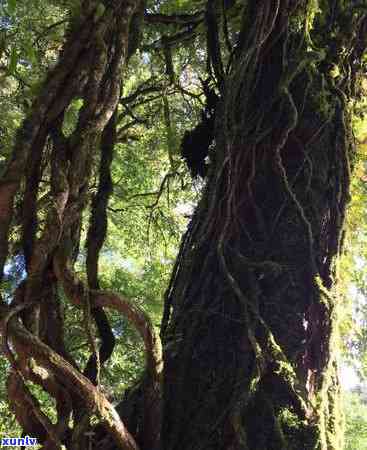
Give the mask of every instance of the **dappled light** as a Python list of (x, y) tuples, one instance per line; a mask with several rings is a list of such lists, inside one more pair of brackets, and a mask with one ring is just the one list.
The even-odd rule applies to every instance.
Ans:
[(268, 0), (5, 0), (0, 3), (0, 368), (4, 375), (0, 383), (0, 446), (57, 450), (359, 450), (367, 447), (367, 40), (367, 5), (366, 1)]

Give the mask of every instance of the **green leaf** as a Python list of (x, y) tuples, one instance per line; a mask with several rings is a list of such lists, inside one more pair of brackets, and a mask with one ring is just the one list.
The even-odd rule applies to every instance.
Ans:
[(6, 44), (7, 44), (6, 40), (6, 36), (5, 33), (0, 33), (0, 58), (1, 58), (6, 48)]
[(35, 64), (37, 61), (37, 56), (34, 48), (31, 42), (27, 42), (25, 45), (24, 50), (26, 59), (29, 60), (30, 63)]
[(95, 12), (95, 22), (97, 22), (103, 15), (106, 9), (104, 5), (101, 2), (100, 5), (99, 3)]
[(11, 15), (15, 13), (16, 8), (17, 0), (8, 0), (8, 11), (10, 15), (11, 13)]
[(8, 71), (10, 74), (14, 74), (16, 71), (18, 61), (19, 57), (17, 50), (15, 47), (13, 47), (11, 53), (10, 59), (9, 62)]

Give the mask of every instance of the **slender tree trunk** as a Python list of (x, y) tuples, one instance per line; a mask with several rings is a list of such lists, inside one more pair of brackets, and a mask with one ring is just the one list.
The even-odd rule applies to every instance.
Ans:
[(204, 194), (183, 239), (179, 256), (166, 297), (166, 307), (162, 328), (165, 347), (164, 400), (162, 437), (164, 450), (261, 450), (342, 449), (342, 422), (335, 346), (338, 307), (336, 259), (341, 249), (345, 208), (348, 198), (350, 159), (353, 153), (350, 123), (344, 94), (335, 87), (332, 79), (316, 70), (317, 55), (308, 53), (304, 30), (300, 25), (304, 2), (284, 1), (249, 2), (246, 25), (229, 72), (222, 80), (222, 100), (218, 108), (214, 159)]
[[(106, 235), (106, 210), (112, 187), (110, 169), (115, 138), (116, 110), (121, 92), (121, 73), (132, 51), (133, 35), (139, 32), (131, 26), (138, 23), (144, 9), (144, 2), (139, 0), (101, 2), (93, 0), (83, 0), (80, 5), (80, 13), (72, 22), (58, 63), (49, 73), (28, 117), (18, 131), (12, 156), (0, 182), (0, 281), (8, 254), (8, 244), (13, 218), (15, 196), (24, 184), (24, 191), (19, 194), (24, 212), (22, 219), (22, 255), (25, 261), (26, 279), (17, 287), (11, 306), (0, 299), (0, 328), (4, 353), (12, 366), (7, 386), (9, 404), (24, 432), (39, 439), (45, 450), (60, 449), (63, 443), (71, 450), (85, 449), (91, 416), (97, 413), (117, 449), (138, 450), (137, 442), (127, 429), (113, 406), (98, 388), (100, 366), (111, 356), (115, 339), (103, 308), (117, 309), (132, 321), (140, 333), (147, 348), (147, 379), (144, 394), (150, 395), (152, 404), (156, 404), (160, 387), (161, 355), (160, 341), (147, 315), (127, 300), (109, 292), (100, 292), (98, 280), (98, 256)], [(84, 310), (84, 325), (93, 355), (83, 370), (65, 351), (63, 321), (57, 287), (62, 287), (69, 299)], [(101, 151), (99, 190), (92, 204), (92, 215), (88, 236), (87, 285), (74, 277), (72, 270), (79, 247), (82, 215), (88, 204), (90, 179)], [(28, 389), (27, 381), (37, 384), (56, 401), (57, 420), (55, 424), (43, 413), (37, 400)], [(74, 129), (69, 135), (65, 135), (63, 125), (66, 112), (75, 99), (81, 99), (82, 103)], [(41, 177), (50, 178), (47, 209), (40, 211), (38, 203)], [(159, 424), (152, 429), (153, 420), (148, 411), (145, 416), (151, 432), (150, 442), (156, 442), (159, 435)], [(102, 343), (98, 350), (91, 328), (91, 317), (95, 319)], [(146, 431), (147, 427), (141, 426), (140, 432)], [(159, 421), (159, 415), (154, 414), (155, 420)], [(51, 147), (51, 155), (45, 151)]]

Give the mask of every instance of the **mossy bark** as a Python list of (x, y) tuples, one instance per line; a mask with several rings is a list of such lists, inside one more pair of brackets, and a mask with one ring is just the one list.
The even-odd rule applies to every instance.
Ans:
[[(98, 255), (106, 234), (105, 212), (111, 188), (110, 175), (111, 152), (115, 143), (114, 121), (111, 117), (117, 109), (121, 91), (121, 76), (129, 57), (130, 28), (134, 16), (142, 13), (144, 2), (139, 0), (105, 2), (84, 0), (80, 4), (80, 11), (71, 21), (58, 62), (49, 72), (37, 97), (17, 134), (11, 158), (0, 180), (0, 282), (8, 255), (8, 241), (14, 226), (14, 204), (17, 193), (22, 206), (21, 229), (26, 278), (17, 288), (10, 306), (0, 297), (0, 326), (4, 352), (11, 366), (7, 389), (9, 404), (24, 432), (38, 439), (45, 449), (61, 449), (62, 444), (73, 450), (85, 448), (84, 434), (90, 426), (90, 418), (96, 411), (119, 449), (138, 449), (136, 441), (123, 424), (115, 409), (96, 385), (100, 367), (112, 355), (113, 335), (103, 308), (120, 307), (120, 312), (127, 313), (137, 326), (146, 342), (151, 343), (152, 352), (161, 365), (159, 338), (155, 336), (148, 317), (136, 307), (122, 300), (100, 291), (98, 284)], [(61, 286), (85, 312), (85, 328), (94, 354), (85, 370), (72, 359), (65, 349), (63, 316), (58, 290)], [(99, 234), (97, 242), (88, 242), (88, 286), (74, 279), (71, 272), (80, 243), (80, 235), (83, 212), (88, 207), (90, 180), (94, 172), (99, 152), (102, 153), (100, 188), (92, 209), (94, 215), (99, 215), (91, 223), (89, 238)], [(37, 384), (56, 401), (57, 420), (56, 425), (43, 413), (39, 404), (27, 387), (27, 381)], [(69, 134), (64, 133), (64, 125), (67, 111), (75, 99), (83, 99), (74, 130)], [(41, 180), (50, 177), (47, 211), (39, 203)], [(99, 359), (90, 323), (92, 315), (96, 321), (102, 341)], [(149, 386), (154, 393), (158, 382), (155, 378)]]
[(218, 107), (215, 148), (206, 188), (182, 242), (180, 253), (167, 294), (162, 331), (165, 346), (164, 401), (162, 438), (164, 450), (227, 450), (231, 449), (263, 450), (342, 449), (342, 415), (339, 409), (339, 387), (335, 346), (338, 307), (336, 261), (341, 249), (345, 208), (348, 198), (350, 161), (353, 151), (348, 112), (344, 96), (327, 75), (319, 70), (315, 55), (310, 57), (305, 39), (297, 24), (299, 19), (291, 1), (277, 12), (265, 1), (249, 13), (248, 27), (242, 38), (230, 70), (224, 81), (221, 103)]

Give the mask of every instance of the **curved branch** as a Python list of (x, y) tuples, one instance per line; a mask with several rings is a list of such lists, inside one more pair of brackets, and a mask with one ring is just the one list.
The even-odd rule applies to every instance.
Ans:
[(91, 299), (95, 306), (114, 309), (120, 312), (132, 322), (135, 326), (143, 340), (145, 345), (146, 355), (146, 367), (155, 382), (160, 383), (163, 366), (162, 351), (161, 342), (159, 336), (154, 327), (147, 313), (124, 297), (109, 291), (95, 291), (91, 290)]
[(9, 316), (10, 308), (6, 306), (0, 305), (0, 315), (3, 319), (0, 326), (0, 331), (3, 335), (7, 333), (4, 328), (8, 328), (9, 334), (14, 342), (22, 346), (27, 350), (27, 354), (35, 359), (38, 364), (49, 369), (57, 376), (63, 379), (66, 385), (74, 392), (81, 397), (90, 411), (96, 411), (103, 423), (114, 438), (120, 450), (139, 450), (135, 441), (122, 422), (114, 407), (100, 391), (83, 375), (78, 371), (68, 362), (26, 329), (20, 322), (13, 319), (8, 320)]
[[(22, 311), (32, 306), (32, 303), (23, 303), (7, 309), (1, 317), (1, 326), (0, 324), (2, 349), (10, 364), (13, 372), (12, 377), (12, 383), (8, 383), (8, 394), (13, 394), (14, 398), (23, 403), (23, 409), (26, 404), (30, 409), (29, 419), (25, 419), (24, 415), (16, 401), (13, 403), (15, 413), (21, 424), (28, 424), (32, 423), (32, 427), (42, 427), (47, 433), (50, 439), (60, 448), (61, 444), (59, 440), (57, 431), (55, 426), (43, 412), (36, 397), (32, 394), (25, 382), (26, 380), (22, 368), (22, 359), (16, 360), (15, 356), (9, 345), (8, 339), (10, 324)], [(15, 342), (15, 347), (18, 345)]]
[(179, 14), (171, 15), (159, 14), (155, 14), (145, 13), (144, 18), (145, 22), (153, 24), (165, 24), (184, 25), (188, 25), (204, 21), (204, 11), (200, 11), (193, 14)]
[(197, 28), (200, 23), (194, 23), (189, 29), (185, 30), (173, 35), (168, 36), (164, 36), (148, 45), (143, 47), (143, 50), (149, 50), (153, 49), (154, 50), (159, 49), (164, 47), (164, 45), (168, 45), (171, 47), (175, 47), (185, 42), (193, 40), (197, 36), (198, 32)]
[[(90, 289), (89, 296), (92, 308), (109, 308), (118, 311), (131, 321), (139, 333), (145, 345), (146, 361), (146, 369), (151, 377), (153, 385), (157, 388), (160, 386), (163, 366), (162, 351), (161, 341), (159, 336), (152, 323), (150, 318), (146, 312), (123, 296), (109, 291)], [(76, 278), (66, 264), (60, 254), (54, 258), (54, 267), (56, 275), (69, 299), (76, 305), (83, 306), (83, 295), (87, 290), (83, 283)]]
[[(102, 134), (101, 143), (101, 157), (99, 171), (99, 184), (97, 193), (92, 202), (92, 209), (90, 217), (90, 222), (87, 237), (87, 258), (86, 262), (87, 268), (88, 283), (90, 288), (99, 289), (98, 268), (98, 263), (100, 251), (104, 243), (106, 237), (108, 220), (107, 219), (107, 208), (110, 196), (113, 190), (113, 186), (111, 174), (111, 166), (113, 158), (113, 152), (116, 141), (116, 128), (117, 108), (113, 114)], [(102, 342), (99, 350), (95, 351), (88, 360), (84, 373), (94, 384), (98, 381), (98, 375), (101, 367), (112, 355), (115, 343), (115, 339), (107, 316), (102, 308), (91, 308), (91, 313), (95, 321)]]

